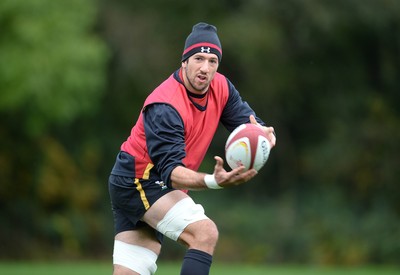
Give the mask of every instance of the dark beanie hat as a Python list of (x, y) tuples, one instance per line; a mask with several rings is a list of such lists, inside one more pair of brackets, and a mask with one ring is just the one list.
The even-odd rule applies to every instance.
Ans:
[(182, 57), (182, 62), (194, 54), (199, 52), (216, 54), (220, 62), (222, 58), (222, 48), (217, 33), (217, 29), (215, 26), (205, 23), (201, 22), (193, 26), (192, 32), (189, 35), (186, 40), (184, 49)]

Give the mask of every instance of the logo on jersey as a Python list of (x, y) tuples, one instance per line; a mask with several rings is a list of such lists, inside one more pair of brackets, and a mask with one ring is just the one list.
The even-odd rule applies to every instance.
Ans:
[(210, 47), (201, 47), (201, 52), (204, 53), (210, 53)]
[(164, 190), (168, 188), (164, 182), (162, 181), (156, 181), (155, 183), (160, 186), (162, 190)]

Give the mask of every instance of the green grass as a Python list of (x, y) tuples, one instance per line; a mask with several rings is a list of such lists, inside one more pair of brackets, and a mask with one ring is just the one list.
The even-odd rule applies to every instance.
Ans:
[[(400, 274), (400, 267), (322, 267), (300, 266), (259, 266), (232, 264), (217, 264), (212, 267), (211, 275), (216, 275), (338, 275), (391, 275)], [(15, 275), (67, 275), (110, 275), (112, 272), (112, 267), (110, 263), (98, 262), (74, 262), (52, 263), (38, 263), (16, 262), (0, 262), (0, 274)], [(158, 264), (158, 270), (157, 275), (175, 275), (179, 274), (180, 267), (180, 263), (168, 263), (162, 262)]]

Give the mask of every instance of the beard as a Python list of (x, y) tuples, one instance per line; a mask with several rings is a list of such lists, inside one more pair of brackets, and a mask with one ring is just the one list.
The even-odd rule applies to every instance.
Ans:
[(196, 81), (197, 75), (191, 76), (188, 71), (188, 70), (187, 66), (185, 69), (185, 73), (186, 79), (189, 84), (194, 91), (201, 93), (203, 93), (207, 91), (210, 83), (209, 81), (202, 83), (197, 84)]

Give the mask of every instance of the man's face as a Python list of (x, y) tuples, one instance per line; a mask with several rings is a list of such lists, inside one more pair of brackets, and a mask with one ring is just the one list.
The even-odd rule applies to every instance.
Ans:
[(211, 81), (214, 77), (219, 65), (218, 57), (214, 54), (204, 53), (196, 53), (187, 59), (186, 61), (182, 62), (183, 76), (185, 85), (187, 89), (191, 92), (198, 94), (202, 94), (207, 91)]

